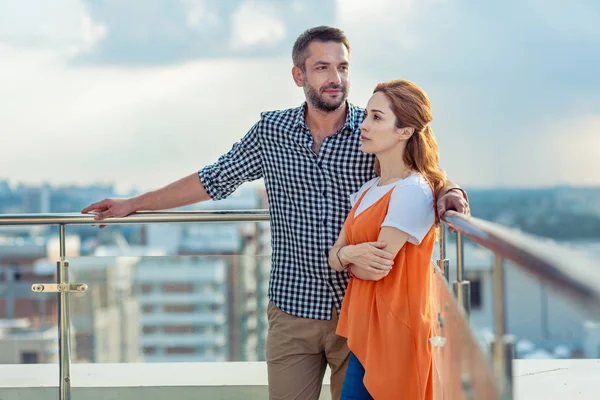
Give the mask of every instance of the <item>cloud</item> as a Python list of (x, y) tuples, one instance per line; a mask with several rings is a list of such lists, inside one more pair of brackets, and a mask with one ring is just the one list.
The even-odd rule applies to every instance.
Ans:
[[(546, 151), (561, 133), (547, 128), (565, 122), (585, 125), (591, 115), (600, 115), (600, 82), (595, 76), (600, 68), (600, 43), (596, 32), (599, 28), (593, 22), (600, 9), (600, 4), (592, 0), (581, 0), (565, 5), (557, 0), (542, 3), (538, 0), (466, 3), (452, 0), (433, 2), (377, 0), (371, 2), (340, 0), (338, 4), (341, 25), (349, 36), (353, 47), (352, 60), (352, 100), (363, 105), (378, 81), (396, 78), (410, 79), (424, 88), (432, 100), (434, 119), (433, 126), (440, 145), (442, 166), (447, 169), (450, 177), (462, 184), (486, 186), (511, 183), (515, 185), (548, 184), (565, 180), (559, 172), (547, 174), (547, 168), (557, 171), (572, 170), (570, 165), (582, 165), (590, 161), (573, 161), (574, 153), (553, 159), (551, 164), (545, 165), (551, 159)], [(514, 162), (521, 149), (532, 149), (533, 142), (541, 149), (532, 158), (540, 162), (528, 163), (520, 155), (519, 162)], [(598, 179), (572, 175), (568, 178), (571, 183), (582, 183)], [(513, 173), (523, 169), (524, 161), (528, 174)], [(595, 134), (593, 129), (584, 129), (587, 135)]]
[(216, 11), (209, 6), (205, 0), (180, 0), (186, 8), (186, 20), (187, 26), (193, 29), (201, 29), (206, 27), (213, 28), (219, 24), (219, 17)]
[(43, 0), (24, 0), (16, 2), (0, 2), (0, 42), (15, 47), (53, 50), (69, 56), (84, 51), (88, 51), (105, 37), (107, 33), (107, 27), (92, 20), (85, 4), (78, 0), (58, 0), (50, 2)]
[(82, 14), (81, 27), (81, 44), (78, 48), (82, 51), (91, 51), (91, 49), (105, 38), (107, 34), (107, 30), (106, 26), (98, 23), (95, 23), (87, 13)]
[[(377, 47), (391, 45), (405, 50), (410, 49), (416, 49), (419, 45), (423, 30), (423, 25), (419, 24), (419, 19), (428, 13), (432, 7), (440, 2), (440, 0), (373, 0), (369, 1), (357, 0), (338, 0), (338, 22), (340, 26), (351, 28), (361, 26), (363, 27), (361, 35), (355, 35), (352, 41), (355, 43), (376, 45)], [(366, 25), (365, 21), (376, 21), (377, 25), (384, 29), (372, 29), (371, 25)]]
[(600, 159), (597, 154), (600, 147), (600, 112), (596, 114), (585, 114), (572, 117), (550, 119), (539, 126), (531, 126), (531, 132), (543, 132), (543, 134), (527, 135), (518, 147), (507, 144), (502, 152), (503, 157), (508, 158), (510, 163), (518, 167), (504, 170), (504, 183), (509, 185), (511, 181), (520, 181), (522, 174), (539, 185), (565, 184), (592, 185), (598, 185), (599, 181), (597, 174), (600, 169)]
[(251, 49), (259, 45), (272, 46), (278, 43), (285, 38), (286, 32), (284, 24), (277, 12), (275, 8), (266, 3), (250, 0), (242, 3), (238, 9), (232, 14), (232, 32), (231, 47), (235, 50), (244, 50)]
[[(393, 78), (409, 78), (424, 88), (432, 99), (434, 118), (433, 125), (441, 150), (441, 164), (460, 185), (534, 185), (560, 183), (583, 184), (600, 183), (598, 176), (580, 171), (598, 170), (596, 155), (600, 109), (600, 82), (595, 78), (600, 66), (600, 42), (590, 21), (599, 7), (592, 1), (573, 2), (561, 22), (553, 21), (561, 9), (554, 0), (542, 11), (536, 0), (471, 3), (452, 1), (324, 0), (178, 1), (149, 0), (144, 2), (112, 0), (84, 3), (62, 0), (53, 8), (31, 0), (10, 9), (0, 2), (0, 92), (9, 94), (0, 99), (0, 117), (6, 152), (0, 160), (0, 172), (12, 180), (89, 183), (101, 181), (145, 188), (160, 186), (215, 160), (258, 119), (260, 111), (297, 106), (303, 99), (302, 91), (294, 86), (290, 77), (292, 43), (300, 32), (313, 25), (331, 24), (343, 27), (353, 44), (351, 101), (364, 106), (377, 82)], [(245, 24), (244, 13), (282, 21), (283, 26), (267, 32)], [(69, 49), (77, 54), (69, 59)]]
[(289, 54), (289, 48), (299, 33), (315, 23), (333, 23), (335, 16), (335, 0), (305, 0), (299, 5), (298, 1), (262, 0), (155, 0), (135, 1), (108, 0), (101, 2), (86, 0), (86, 4), (93, 20), (107, 27), (108, 35), (91, 51), (80, 55), (76, 60), (78, 65), (110, 65), (133, 66), (175, 65), (184, 62), (200, 59), (243, 57), (275, 57)]
[(115, 182), (122, 187), (153, 188), (188, 174), (213, 161), (246, 133), (263, 110), (296, 106), (302, 100), (302, 91), (294, 87), (289, 72), (289, 59), (249, 60), (244, 63), (244, 71), (253, 76), (268, 76), (269, 80), (260, 79), (248, 80), (246, 75), (239, 74), (239, 60), (203, 60), (172, 67), (137, 69), (96, 67), (73, 68), (52, 53), (35, 51), (19, 52), (13, 49), (0, 47), (0, 58), (13, 61), (0, 64), (0, 75), (7, 78), (0, 81), (0, 92), (11, 93), (10, 101), (2, 100), (0, 104), (0, 118), (3, 122), (4, 154), (0, 161), (1, 175), (11, 179), (32, 182), (74, 183)]

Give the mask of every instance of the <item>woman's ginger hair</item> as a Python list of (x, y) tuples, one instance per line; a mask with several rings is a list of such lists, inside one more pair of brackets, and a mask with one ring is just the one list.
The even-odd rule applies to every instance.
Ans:
[[(432, 130), (429, 124), (433, 120), (429, 98), (419, 86), (407, 80), (392, 80), (380, 83), (375, 88), (374, 93), (380, 92), (385, 95), (396, 118), (396, 127), (401, 128), (409, 127), (414, 129), (412, 136), (408, 139), (403, 156), (405, 164), (411, 169), (422, 175), (431, 185), (434, 195), (434, 208), (436, 212), (436, 222), (439, 221), (436, 204), (438, 191), (445, 186), (447, 178), (445, 173), (439, 166), (438, 146)], [(380, 170), (379, 161), (375, 159), (375, 171), (379, 176)]]

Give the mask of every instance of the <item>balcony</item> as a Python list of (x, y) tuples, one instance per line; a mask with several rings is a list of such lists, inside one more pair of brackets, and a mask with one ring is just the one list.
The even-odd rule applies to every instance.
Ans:
[[(268, 398), (266, 366), (264, 362), (210, 362), (206, 363), (78, 364), (72, 365), (72, 398), (91, 400), (161, 400), (168, 398), (183, 400), (209, 399), (214, 400), (263, 400)], [(530, 400), (560, 400), (565, 399), (596, 400), (600, 392), (598, 377), (600, 373), (600, 360), (514, 360), (514, 398)], [(33, 400), (58, 398), (57, 377), (59, 373), (58, 365), (39, 364), (35, 365), (0, 365), (0, 399), (5, 400)], [(327, 371), (320, 400), (330, 400)]]
[[(53, 320), (60, 339), (57, 358), (20, 360), (38, 364), (16, 365), (11, 360), (0, 366), (0, 399), (140, 399), (152, 400), (171, 396), (180, 399), (267, 399), (267, 378), (264, 351), (266, 292), (264, 278), (270, 262), (269, 255), (261, 254), (258, 239), (268, 237), (259, 228), (246, 248), (234, 254), (169, 256), (159, 253), (133, 256), (105, 249), (114, 261), (70, 253), (66, 239), (67, 226), (94, 224), (92, 217), (83, 215), (32, 215), (0, 215), (0, 226), (39, 225), (59, 225), (56, 285), (42, 281), (43, 289), (20, 282), (11, 286), (11, 293), (28, 290), (24, 297), (55, 304), (59, 317), (34, 303), (33, 309), (42, 311), (38, 323), (46, 328)], [(451, 214), (444, 223), (456, 230), (456, 258), (447, 254), (447, 231), (442, 230), (438, 257), (433, 265), (438, 320), (435, 327), (434, 350), (443, 384), (438, 390), (444, 399), (596, 399), (600, 394), (600, 360), (580, 357), (599, 357), (595, 350), (600, 343), (599, 307), (600, 303), (600, 276), (593, 263), (580, 252), (484, 221)], [(512, 336), (511, 314), (527, 313), (526, 301), (518, 309), (506, 273), (507, 265), (543, 283), (544, 291), (556, 291), (567, 303), (550, 303), (568, 310), (577, 310), (581, 318), (580, 330), (560, 330), (560, 324), (547, 322), (549, 342), (582, 344), (559, 354), (562, 359), (528, 359), (527, 353)], [(125, 218), (110, 220), (108, 224), (263, 223), (269, 219), (266, 210), (162, 214), (142, 213)], [(488, 253), (483, 259), (489, 280), (472, 287), (470, 280), (469, 255), (464, 249), (476, 245)], [(0, 345), (21, 337), (17, 347), (28, 341), (26, 332), (41, 328), (33, 326), (0, 330)], [(473, 309), (475, 297), (489, 304), (489, 315), (477, 315), (477, 323), (470, 320), (471, 314), (485, 312)], [(487, 336), (477, 330), (477, 324), (487, 318), (494, 324)], [(36, 344), (34, 336), (20, 354), (34, 354)], [(321, 399), (329, 399), (328, 374), (325, 375)], [(212, 267), (196, 276), (203, 261)], [(157, 265), (170, 273), (167, 279), (162, 279)], [(151, 274), (138, 272), (143, 266), (151, 266)], [(196, 362), (199, 360), (231, 360), (226, 362)], [(59, 289), (57, 296), (42, 292)], [(492, 291), (486, 295), (481, 293), (486, 287)], [(551, 320), (557, 316), (547, 313), (546, 318)]]

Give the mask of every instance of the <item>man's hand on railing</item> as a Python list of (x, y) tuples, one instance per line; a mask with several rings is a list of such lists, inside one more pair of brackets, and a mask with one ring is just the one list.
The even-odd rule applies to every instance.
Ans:
[(468, 200), (465, 193), (461, 190), (455, 189), (447, 192), (439, 198), (437, 203), (438, 215), (442, 218), (446, 211), (451, 210), (470, 216), (470, 209), (469, 205)]
[[(116, 218), (128, 216), (135, 211), (131, 199), (103, 199), (105, 200), (91, 204), (80, 211), (83, 213), (96, 213), (93, 219), (100, 221), (107, 218)], [(104, 228), (106, 225), (100, 225), (100, 228)]]

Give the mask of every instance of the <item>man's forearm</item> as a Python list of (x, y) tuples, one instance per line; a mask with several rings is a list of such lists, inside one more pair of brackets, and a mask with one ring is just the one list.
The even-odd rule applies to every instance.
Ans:
[(145, 210), (149, 211), (160, 210), (165, 210), (180, 207), (211, 199), (209, 195), (206, 191), (197, 173), (193, 173), (160, 189), (142, 194), (131, 199), (134, 211), (140, 211)]

